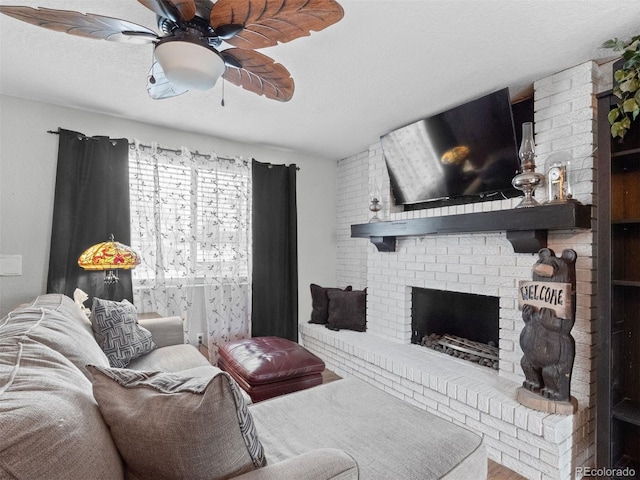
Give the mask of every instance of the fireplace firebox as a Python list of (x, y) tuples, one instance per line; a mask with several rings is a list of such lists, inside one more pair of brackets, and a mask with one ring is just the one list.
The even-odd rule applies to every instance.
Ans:
[(498, 365), (499, 323), (499, 297), (413, 287), (412, 292), (412, 307), (411, 311), (412, 323), (412, 343), (426, 346), (475, 363), (497, 369)]

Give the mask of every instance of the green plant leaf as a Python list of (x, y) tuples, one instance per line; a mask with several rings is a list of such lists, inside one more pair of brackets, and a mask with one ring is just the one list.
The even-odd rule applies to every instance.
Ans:
[[(624, 57), (626, 61), (623, 65), (623, 69), (626, 70), (634, 70), (639, 64), (640, 66), (640, 55), (636, 52), (630, 52), (629, 51), (630, 55), (625, 55)], [(632, 73), (637, 74), (637, 71)]]
[(626, 80), (621, 82), (620, 81), (619, 86), (620, 88), (623, 93), (631, 92), (632, 80)]
[(617, 121), (616, 123), (612, 124), (611, 127), (611, 136), (614, 138), (620, 136), (621, 127)]
[(622, 120), (620, 120), (620, 123), (623, 128), (626, 129), (630, 128), (631, 124), (631, 120), (628, 116), (624, 116)]
[(612, 125), (611, 129), (612, 137), (617, 137), (624, 138), (624, 137), (628, 130), (628, 126), (625, 126), (625, 122), (623, 121), (619, 121), (621, 122), (616, 122)]
[(611, 137), (624, 137), (631, 125), (632, 120), (635, 121), (640, 114), (640, 35), (636, 35), (627, 42), (614, 38), (603, 43), (603, 48), (610, 48), (621, 53), (624, 63), (622, 67), (614, 72), (614, 84), (612, 92), (619, 100), (617, 106), (609, 111), (608, 120), (611, 125)]
[(614, 87), (612, 91), (614, 95), (618, 98), (622, 98), (622, 92), (619, 86), (618, 85), (614, 86)]
[(622, 92), (627, 93), (633, 93), (639, 89), (640, 85), (639, 79), (634, 76), (632, 76), (627, 78), (623, 81), (618, 84)]
[(636, 103), (635, 98), (631, 98), (623, 102), (623, 111), (626, 113), (632, 112), (638, 108), (638, 104)]
[(618, 108), (612, 108), (609, 113), (608, 116), (608, 120), (611, 126), (612, 125), (613, 125), (615, 121), (616, 121), (620, 114)]
[(616, 38), (613, 38), (603, 43), (603, 48), (610, 48), (616, 51), (618, 51), (622, 50), (626, 47), (626, 43)]

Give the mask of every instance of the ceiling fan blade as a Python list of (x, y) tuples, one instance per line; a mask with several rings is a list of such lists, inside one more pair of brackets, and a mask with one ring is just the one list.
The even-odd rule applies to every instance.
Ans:
[(149, 96), (153, 99), (164, 99), (177, 96), (187, 92), (188, 90), (177, 87), (168, 80), (159, 62), (154, 58), (153, 64), (149, 72), (147, 82), (147, 89)]
[(0, 12), (17, 19), (47, 29), (87, 38), (134, 43), (150, 43), (158, 38), (155, 32), (143, 26), (120, 19), (91, 14), (83, 14), (78, 12), (40, 8), (36, 8), (17, 6), (0, 6)]
[(168, 19), (176, 23), (180, 18), (179, 12), (175, 8), (175, 7), (164, 0), (138, 0), (138, 2), (153, 12), (157, 15)]
[(243, 48), (262, 48), (288, 42), (297, 38), (310, 35), (310, 31), (319, 31), (339, 21), (345, 15), (342, 7), (334, 0), (218, 0), (214, 5), (211, 11), (210, 20), (211, 25), (215, 30), (228, 25), (243, 25), (244, 29), (232, 38), (226, 40), (229, 44)]
[(143, 5), (152, 11), (157, 15), (168, 19), (174, 22), (176, 22), (181, 19), (187, 21), (192, 19), (196, 13), (196, 7), (195, 0), (137, 0)]
[(180, 14), (182, 19), (186, 21), (191, 20), (196, 14), (196, 7), (195, 0), (168, 0), (178, 11)]
[(256, 51), (237, 48), (232, 48), (220, 52), (226, 64), (226, 68), (223, 78), (232, 83), (254, 93), (273, 99), (284, 102), (291, 99), (294, 91), (294, 82), (288, 70), (282, 65), (277, 63), (271, 58)]

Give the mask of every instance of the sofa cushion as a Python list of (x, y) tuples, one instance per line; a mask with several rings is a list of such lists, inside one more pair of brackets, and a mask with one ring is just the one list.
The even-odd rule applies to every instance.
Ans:
[[(342, 291), (342, 289), (333, 287), (322, 287), (316, 284), (311, 284), (310, 288), (312, 300), (312, 308), (311, 317), (308, 323), (321, 324), (326, 324), (328, 317), (329, 300), (327, 293), (331, 291)], [(346, 291), (350, 291), (353, 287), (348, 286), (343, 290)]]
[(361, 479), (416, 479), (462, 480), (486, 478), (487, 466), (486, 453), (481, 437), (458, 425), (420, 409), (356, 378), (346, 378), (311, 389), (297, 392), (252, 405), (250, 409), (260, 434), (268, 461), (271, 465), (323, 446), (329, 446), (343, 450), (357, 461)]
[(310, 451), (268, 466), (262, 469), (246, 473), (233, 479), (235, 480), (323, 480), (359, 480), (359, 474), (357, 462), (342, 450), (331, 448), (318, 448), (318, 449)]
[(331, 328), (336, 329), (348, 329), (358, 331), (366, 331), (366, 289), (355, 291), (330, 291), (327, 293), (329, 301), (327, 325)]
[(231, 478), (265, 465), (264, 453), (249, 412), (238, 387), (228, 374), (220, 371), (212, 377), (191, 377), (174, 373), (146, 372), (88, 366), (94, 378), (94, 393), (106, 422), (110, 426), (113, 438), (124, 460), (129, 478), (156, 480), (172, 479), (209, 480)]
[(155, 344), (159, 347), (182, 344), (186, 343), (183, 328), (183, 320), (178, 316), (154, 318), (140, 318), (139, 315), (138, 320), (139, 326), (143, 327), (151, 333)]
[(94, 297), (91, 319), (96, 339), (106, 355), (112, 367), (126, 368), (131, 360), (153, 351), (156, 347), (149, 331), (139, 326), (137, 322), (137, 312), (135, 306), (126, 300), (119, 302), (105, 300)]
[(131, 360), (127, 368), (137, 370), (175, 372), (197, 366), (211, 366), (207, 359), (193, 345), (187, 344), (179, 344), (158, 348), (147, 354)]
[(38, 296), (29, 306), (35, 308), (41, 308), (47, 310), (54, 310), (68, 317), (68, 319), (81, 326), (89, 333), (93, 334), (90, 320), (75, 301), (66, 295), (57, 293), (49, 293)]
[(67, 296), (60, 294), (49, 294), (40, 296), (24, 307), (16, 309), (8, 314), (6, 322), (2, 328), (2, 337), (12, 336), (17, 343), (24, 336), (33, 340), (58, 352), (68, 359), (88, 377), (85, 365), (89, 363), (105, 366), (109, 364), (106, 356), (94, 339), (91, 323), (76, 304)]
[(7, 333), (7, 325), (11, 323), (11, 317), (6, 317), (0, 321), (0, 478), (20, 479), (79, 480), (98, 478), (107, 480), (122, 479), (124, 474), (122, 463), (107, 426), (104, 422), (93, 396), (91, 382), (63, 354), (27, 336), (17, 337)]

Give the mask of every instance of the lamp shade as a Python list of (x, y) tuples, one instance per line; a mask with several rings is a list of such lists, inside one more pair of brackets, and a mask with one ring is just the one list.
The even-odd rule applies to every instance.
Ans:
[(188, 90), (192, 89), (205, 90), (212, 88), (218, 79), (225, 71), (225, 64), (219, 53), (207, 46), (189, 41), (172, 39), (167, 41), (161, 41), (155, 48), (155, 56), (168, 80), (174, 85)]
[(140, 262), (140, 259), (136, 252), (129, 247), (119, 242), (113, 241), (113, 235), (109, 241), (100, 243), (90, 247), (82, 253), (78, 259), (78, 265), (86, 270), (106, 270), (129, 269), (135, 268)]

